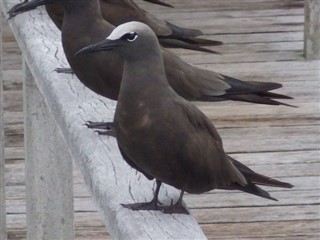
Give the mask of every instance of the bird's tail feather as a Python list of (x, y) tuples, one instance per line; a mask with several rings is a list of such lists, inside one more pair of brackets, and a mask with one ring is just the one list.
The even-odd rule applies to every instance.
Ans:
[(238, 161), (234, 159), (229, 156), (230, 159), (234, 165), (246, 178), (248, 180), (254, 184), (262, 185), (267, 186), (275, 187), (292, 188), (293, 186), (294, 185), (285, 182), (279, 181), (255, 172), (243, 164)]
[(278, 201), (277, 199), (272, 197), (268, 192), (262, 189), (254, 184), (250, 183), (247, 184), (249, 185), (243, 186), (239, 185), (241, 184), (236, 184), (222, 188), (220, 189), (231, 190), (238, 190), (251, 194), (268, 199), (276, 201)]
[(236, 101), (242, 101), (246, 102), (262, 104), (271, 105), (282, 105), (286, 106), (295, 107), (296, 106), (290, 105), (273, 99), (292, 99), (292, 97), (281, 94), (274, 93), (268, 92), (282, 87), (282, 84), (278, 83), (268, 82), (242, 81), (225, 75), (221, 75), (223, 81), (227, 83), (230, 87), (223, 96), (220, 96), (221, 98)]
[(224, 95), (223, 98), (229, 100), (246, 102), (253, 103), (268, 105), (280, 105), (292, 107), (296, 107), (296, 106), (285, 103), (269, 98), (271, 96), (266, 96), (266, 94), (257, 94), (259, 95), (253, 94), (240, 94), (238, 95)]
[(264, 92), (260, 94), (259, 95), (259, 96), (271, 98), (276, 99), (293, 99), (292, 97), (285, 95), (276, 93), (268, 92)]
[(191, 29), (183, 28), (177, 26), (167, 21), (165, 22), (172, 31), (172, 35), (177, 36), (191, 36), (195, 37), (201, 35), (203, 35), (203, 32), (199, 30), (195, 29)]
[(232, 162), (237, 169), (243, 174), (247, 181), (247, 185), (243, 186), (237, 183), (227, 186), (226, 186), (221, 189), (234, 190), (238, 190), (242, 191), (262, 197), (268, 199), (277, 201), (278, 200), (270, 196), (270, 194), (266, 191), (255, 185), (260, 185), (273, 187), (292, 188), (293, 186), (292, 184), (284, 182), (256, 173), (252, 170), (246, 166), (234, 159), (230, 157), (229, 157)]

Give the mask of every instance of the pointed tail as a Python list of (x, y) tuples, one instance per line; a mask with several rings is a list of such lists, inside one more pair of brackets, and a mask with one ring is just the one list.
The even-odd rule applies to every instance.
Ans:
[(273, 99), (292, 99), (292, 97), (281, 94), (269, 92), (269, 91), (283, 87), (282, 84), (270, 82), (265, 82), (243, 81), (224, 75), (220, 75), (221, 80), (226, 83), (231, 87), (226, 90), (224, 94), (219, 96), (215, 96), (205, 95), (201, 96), (201, 98), (196, 100), (205, 101), (221, 101), (225, 100), (240, 101), (254, 103), (269, 105), (281, 105), (293, 107), (297, 107), (292, 105), (275, 100)]
[(277, 201), (278, 200), (270, 196), (270, 194), (266, 191), (255, 185), (260, 185), (274, 187), (288, 188), (292, 188), (293, 186), (292, 184), (276, 180), (266, 176), (256, 173), (252, 170), (246, 166), (234, 159), (229, 156), (230, 159), (236, 168), (243, 174), (246, 179), (248, 184), (244, 186), (242, 186), (238, 184), (237, 183), (226, 187), (221, 188), (223, 189), (232, 190), (238, 190), (242, 191), (262, 197), (268, 199)]

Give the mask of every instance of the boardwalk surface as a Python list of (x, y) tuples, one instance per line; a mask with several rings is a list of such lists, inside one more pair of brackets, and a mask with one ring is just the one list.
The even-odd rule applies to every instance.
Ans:
[[(165, 0), (174, 5), (176, 9), (167, 9), (144, 3), (142, 5), (155, 14), (182, 26), (204, 30), (208, 38), (223, 41), (225, 45), (214, 49), (224, 54), (219, 56), (182, 50), (175, 50), (182, 58), (191, 63), (245, 80), (280, 82), (285, 86), (277, 92), (293, 96), (295, 100), (288, 102), (299, 108), (260, 106), (246, 103), (224, 102), (212, 104), (196, 103), (213, 121), (222, 137), (225, 148), (231, 155), (260, 173), (294, 184), (296, 188), (289, 190), (267, 188), (279, 202), (268, 201), (247, 194), (236, 192), (214, 191), (200, 195), (186, 195), (185, 200), (209, 239), (320, 239), (320, 181), (319, 177), (320, 167), (320, 146), (319, 127), (320, 109), (319, 105), (320, 75), (320, 61), (305, 61), (302, 55), (303, 41), (303, 0), (298, 0), (211, 0)], [(3, 20), (3, 61), (6, 146), (7, 217), (9, 239), (25, 239), (25, 185), (24, 176), (21, 54), (8, 26)], [(74, 174), (75, 216), (76, 239), (110, 239), (108, 235), (77, 169)]]

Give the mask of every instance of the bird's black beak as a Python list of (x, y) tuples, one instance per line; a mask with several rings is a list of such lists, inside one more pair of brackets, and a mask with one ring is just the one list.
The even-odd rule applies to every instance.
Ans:
[(159, 0), (144, 0), (151, 3), (158, 4), (158, 5), (167, 7), (174, 8), (173, 5), (171, 5), (167, 3), (165, 3)]
[(80, 50), (75, 54), (76, 56), (84, 54), (91, 52), (104, 51), (111, 50), (117, 47), (120, 47), (121, 45), (121, 40), (112, 40), (106, 39), (104, 40), (94, 44), (88, 45), (90, 46), (85, 47)]
[(56, 0), (34, 0), (30, 1), (26, 0), (25, 1), (19, 4), (14, 5), (8, 12), (9, 16), (9, 19), (12, 18), (21, 13), (26, 12), (30, 10), (32, 10), (38, 7), (39, 6), (47, 4), (56, 2)]

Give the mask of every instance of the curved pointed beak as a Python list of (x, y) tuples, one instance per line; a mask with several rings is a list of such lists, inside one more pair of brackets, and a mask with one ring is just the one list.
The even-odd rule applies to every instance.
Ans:
[(81, 49), (75, 54), (76, 56), (92, 52), (102, 51), (106, 51), (111, 50), (113, 49), (121, 46), (121, 44), (120, 40), (112, 40), (106, 39), (104, 40), (94, 44), (92, 44)]
[(14, 5), (8, 12), (9, 16), (9, 20), (10, 19), (21, 13), (26, 12), (30, 10), (32, 10), (38, 7), (39, 6), (55, 2), (55, 0), (35, 0), (31, 1), (25, 0), (25, 1), (19, 4)]

